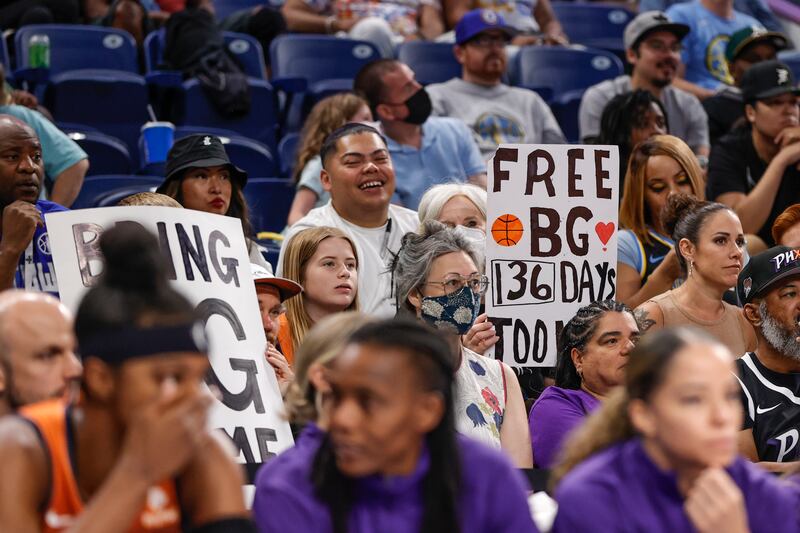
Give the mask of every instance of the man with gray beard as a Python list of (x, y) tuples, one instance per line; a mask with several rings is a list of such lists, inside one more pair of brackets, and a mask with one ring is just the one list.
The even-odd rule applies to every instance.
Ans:
[(739, 275), (737, 290), (744, 314), (756, 331), (758, 346), (755, 351), (744, 354), (736, 363), (738, 369), (745, 414), (744, 427), (740, 434), (739, 453), (773, 471), (784, 472), (796, 466), (800, 456), (800, 249), (776, 246), (752, 258)]

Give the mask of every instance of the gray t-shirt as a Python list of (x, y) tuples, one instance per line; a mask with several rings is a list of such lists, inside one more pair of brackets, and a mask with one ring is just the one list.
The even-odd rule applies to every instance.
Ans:
[[(666, 111), (670, 134), (680, 138), (695, 151), (702, 147), (709, 147), (708, 121), (706, 113), (698, 99), (694, 95), (672, 86), (667, 86), (662, 90), (661, 101)], [(606, 80), (587, 89), (582, 98), (579, 111), (580, 138), (595, 137), (599, 134), (601, 115), (606, 105), (614, 96), (632, 91), (630, 76), (624, 75), (611, 80)]]
[(457, 118), (466, 123), (472, 130), (483, 157), (491, 157), (499, 144), (507, 143), (559, 144), (567, 142), (551, 110), (538, 94), (530, 90), (501, 84), (489, 87), (467, 82), (459, 78), (454, 78), (446, 82), (428, 85), (426, 89), (433, 103), (433, 111), (435, 115)]

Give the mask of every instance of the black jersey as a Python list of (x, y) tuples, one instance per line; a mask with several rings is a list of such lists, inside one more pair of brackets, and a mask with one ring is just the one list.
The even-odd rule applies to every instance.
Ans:
[(744, 429), (752, 428), (754, 440), (760, 461), (787, 462), (800, 460), (800, 373), (779, 373), (766, 368), (751, 351), (736, 361), (742, 392), (742, 398), (744, 409)]

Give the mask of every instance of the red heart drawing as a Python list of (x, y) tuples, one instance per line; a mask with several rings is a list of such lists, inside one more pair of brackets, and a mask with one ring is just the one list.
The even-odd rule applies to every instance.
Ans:
[(595, 225), (595, 231), (598, 236), (603, 244), (606, 245), (613, 234), (615, 230), (615, 224), (612, 222), (607, 223), (599, 222)]

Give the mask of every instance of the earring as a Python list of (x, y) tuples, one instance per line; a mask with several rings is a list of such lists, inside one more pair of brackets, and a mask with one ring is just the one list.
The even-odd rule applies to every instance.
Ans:
[(688, 276), (691, 277), (693, 272), (693, 261), (689, 261), (688, 268)]

